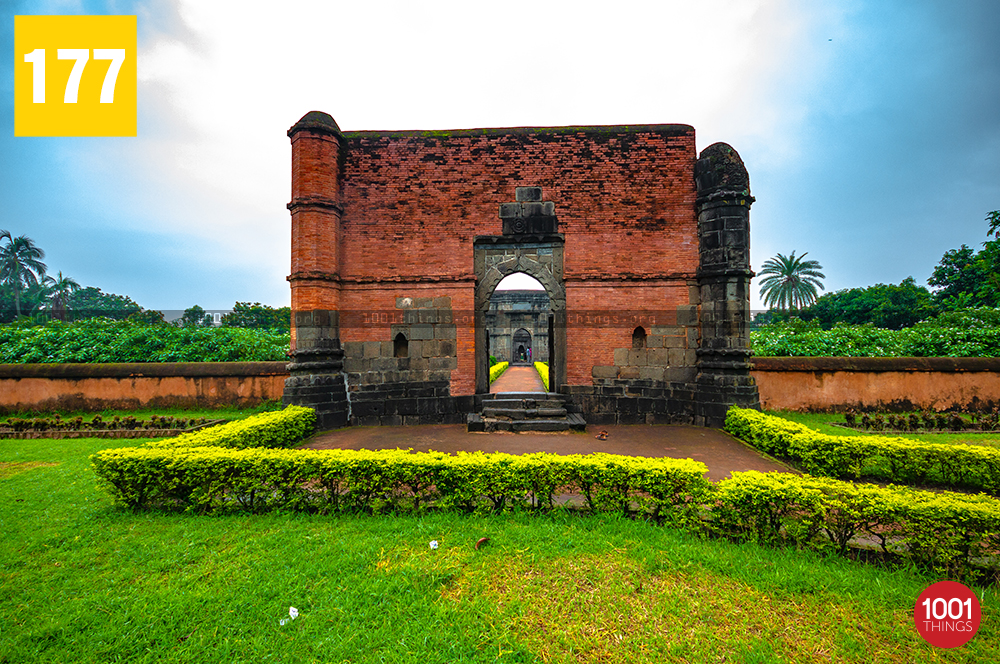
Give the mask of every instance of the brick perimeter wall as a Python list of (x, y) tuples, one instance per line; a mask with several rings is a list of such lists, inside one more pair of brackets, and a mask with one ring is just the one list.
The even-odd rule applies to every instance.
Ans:
[[(0, 414), (26, 410), (100, 410), (108, 408), (171, 407), (210, 407), (228, 405), (251, 405), (281, 398), (284, 380), (289, 376), (283, 362), (263, 363), (205, 363), (90, 365), (0, 365)], [(755, 358), (755, 376), (764, 408), (803, 411), (841, 411), (848, 407), (893, 410), (966, 408), (980, 406), (991, 408), (1000, 404), (1000, 358)], [(456, 409), (471, 412), (472, 400), (456, 400)]]
[(970, 409), (991, 409), (1000, 405), (1000, 358), (815, 358), (782, 357), (778, 358), (754, 358), (753, 374), (758, 386), (762, 408), (770, 410), (788, 410), (802, 412), (842, 412), (847, 409), (895, 411)]
[(207, 408), (233, 405), (252, 406), (265, 401), (280, 400), (288, 373), (284, 362), (255, 362), (251, 363), (72, 364), (16, 364), (0, 365), (0, 413), (27, 411), (130, 409), (157, 407)]

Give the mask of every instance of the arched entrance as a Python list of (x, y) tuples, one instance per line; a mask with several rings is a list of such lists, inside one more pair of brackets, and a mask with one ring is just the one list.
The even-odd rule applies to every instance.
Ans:
[[(565, 323), (566, 301), (563, 274), (564, 240), (561, 234), (477, 236), (474, 243), (474, 269), (476, 276), (475, 306), (476, 380), (476, 394), (489, 394), (489, 352), (487, 348), (488, 328), (487, 319), (491, 298), (502, 280), (510, 275), (521, 272), (537, 280), (547, 294), (549, 310), (544, 325), (547, 336), (546, 353), (549, 365), (550, 391), (557, 392), (566, 380), (566, 330)], [(524, 349), (532, 348), (533, 359), (538, 351), (530, 342)], [(517, 350), (518, 346), (514, 345), (511, 350)]]
[(513, 349), (511, 364), (523, 364), (527, 365), (532, 363), (531, 353), (532, 341), (530, 332), (523, 327), (514, 332), (512, 339), (512, 351)]

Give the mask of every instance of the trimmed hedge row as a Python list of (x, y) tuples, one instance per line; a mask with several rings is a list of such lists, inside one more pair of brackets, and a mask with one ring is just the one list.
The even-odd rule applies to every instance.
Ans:
[[(181, 508), (201, 512), (288, 510), (327, 513), (350, 511), (420, 511), (430, 508), (477, 512), (498, 512), (514, 509), (551, 510), (559, 497), (572, 496), (590, 511), (649, 516), (657, 521), (730, 538), (846, 552), (850, 545), (879, 545), (883, 551), (961, 578), (974, 574), (974, 566), (996, 568), (1000, 557), (1000, 502), (990, 496), (927, 492), (905, 487), (883, 487), (783, 473), (740, 472), (714, 486), (706, 480), (707, 466), (690, 459), (642, 458), (600, 454), (564, 456), (541, 453), (520, 456), (480, 453), (416, 453), (405, 450), (282, 450), (311, 431), (315, 415), (309, 409), (290, 407), (227, 425), (137, 447), (104, 450), (91, 457), (95, 470), (118, 502), (133, 508)], [(782, 436), (802, 435), (798, 424), (772, 435), (773, 449), (791, 445)], [(745, 433), (758, 419), (735, 414), (733, 431)]]
[(547, 363), (543, 362), (534, 362), (534, 367), (538, 373), (547, 391), (551, 391), (549, 384), (549, 367)]
[(995, 568), (1000, 551), (1000, 501), (982, 494), (974, 495), (947, 492), (937, 493), (890, 485), (885, 488), (870, 484), (858, 484), (825, 478), (804, 477), (786, 473), (739, 472), (718, 484), (709, 527), (712, 531), (732, 537), (767, 543), (823, 548), (832, 546), (842, 553), (847, 551), (849, 543), (859, 539), (878, 546), (885, 552), (907, 558), (920, 565), (961, 578), (967, 576), (975, 565)]
[(494, 365), (490, 368), (489, 378), (489, 382), (492, 383), (504, 373), (509, 366), (509, 362), (503, 361), (505, 362), (500, 362)]
[(279, 411), (266, 412), (247, 418), (162, 440), (149, 442), (144, 447), (153, 448), (206, 447), (245, 449), (250, 448), (287, 448), (295, 445), (312, 433), (315, 427), (316, 418), (314, 409), (291, 405)]
[(604, 454), (564, 456), (541, 453), (521, 456), (478, 453), (414, 453), (409, 451), (233, 449), (177, 446), (170, 448), (125, 448), (104, 450), (91, 457), (98, 475), (107, 482), (115, 499), (130, 507), (181, 506), (199, 511), (291, 509), (325, 513), (348, 510), (424, 509), (431, 506), (464, 511), (501, 511), (517, 507), (552, 508), (557, 494), (580, 494), (590, 510), (630, 513), (634, 510), (653, 513), (659, 518), (682, 517), (702, 500), (709, 488), (706, 465), (687, 459), (645, 459)]
[(996, 496), (1000, 490), (1000, 449), (971, 445), (927, 443), (902, 438), (885, 436), (835, 436), (821, 433), (797, 423), (749, 409), (731, 408), (727, 414), (725, 430), (738, 438), (771, 455), (792, 460), (810, 474), (853, 479), (867, 477), (908, 484), (935, 483), (945, 486), (984, 490)]

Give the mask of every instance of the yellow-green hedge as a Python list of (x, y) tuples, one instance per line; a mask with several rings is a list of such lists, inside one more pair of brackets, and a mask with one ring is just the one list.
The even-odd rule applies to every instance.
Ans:
[[(198, 512), (283, 509), (316, 512), (452, 509), (468, 512), (553, 507), (558, 496), (578, 495), (590, 511), (646, 516), (695, 530), (766, 543), (843, 550), (866, 543), (880, 546), (884, 552), (963, 578), (976, 566), (996, 568), (1000, 559), (1000, 501), (985, 495), (928, 492), (897, 486), (882, 487), (785, 473), (733, 473), (731, 478), (712, 486), (706, 479), (707, 466), (691, 459), (645, 458), (599, 454), (564, 456), (541, 453), (520, 456), (480, 453), (415, 453), (404, 450), (284, 450), (312, 430), (315, 415), (310, 409), (291, 407), (277, 413), (265, 413), (239, 422), (138, 447), (103, 450), (90, 459), (116, 501), (133, 508), (187, 508)], [(809, 428), (751, 411), (733, 411), (726, 427), (744, 437), (754, 433), (772, 453), (802, 447), (796, 436), (809, 436)]]
[(166, 439), (147, 443), (145, 447), (173, 448), (178, 447), (221, 447), (242, 449), (247, 448), (281, 448), (293, 446), (312, 433), (315, 426), (316, 417), (313, 409), (290, 405), (279, 411), (267, 412), (239, 420)]
[(896, 437), (871, 435), (865, 436), (834, 436), (820, 433), (803, 425), (749, 409), (731, 408), (727, 415), (725, 430), (768, 454), (792, 460), (810, 474), (842, 478), (868, 477), (907, 484), (934, 483), (946, 486), (983, 490), (995, 495), (1000, 491), (1000, 449), (972, 445), (927, 443)]
[(430, 506), (467, 511), (501, 511), (515, 507), (552, 507), (557, 494), (579, 494), (592, 511), (631, 513), (638, 510), (673, 520), (690, 517), (709, 489), (706, 465), (692, 460), (634, 458), (604, 454), (563, 456), (543, 453), (524, 455), (469, 453), (415, 453), (407, 451), (239, 449), (194, 447), (122, 448), (101, 451), (91, 457), (96, 471), (107, 483), (114, 498), (129, 507), (182, 506), (201, 512), (226, 509), (258, 511), (277, 508), (323, 512), (347, 510), (420, 509)]
[(494, 382), (498, 378), (505, 372), (509, 365), (509, 362), (504, 361), (496, 364), (490, 368), (489, 379), (490, 383)]
[(832, 546), (844, 553), (851, 541), (877, 545), (884, 551), (947, 574), (963, 578), (974, 565), (996, 567), (1000, 548), (1000, 501), (988, 496), (946, 492), (938, 493), (891, 485), (887, 487), (781, 473), (750, 472), (732, 473), (732, 478), (720, 482), (714, 495), (715, 505), (710, 515), (710, 526), (716, 533), (768, 543), (777, 543), (820, 548)]
[(534, 366), (540, 377), (547, 391), (551, 391), (549, 383), (549, 368), (547, 363), (541, 362), (535, 362)]

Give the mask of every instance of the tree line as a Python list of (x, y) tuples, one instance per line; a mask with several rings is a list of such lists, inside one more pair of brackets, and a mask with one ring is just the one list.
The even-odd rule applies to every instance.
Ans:
[[(48, 266), (44, 263), (45, 253), (31, 238), (23, 235), (17, 236), (6, 230), (0, 230), (0, 323), (18, 322), (25, 325), (44, 323), (49, 320), (74, 321), (98, 318), (125, 320), (147, 325), (169, 325), (161, 311), (144, 308), (127, 296), (107, 293), (96, 287), (82, 287), (78, 282), (59, 271), (55, 278), (48, 274)], [(233, 311), (221, 317), (221, 326), (287, 331), (290, 329), (290, 307), (275, 308), (256, 302), (236, 302)], [(181, 318), (172, 324), (182, 327), (214, 327), (214, 320), (202, 307), (195, 305), (186, 310)]]
[(918, 284), (911, 276), (897, 284), (877, 284), (866, 287), (846, 289), (818, 296), (817, 289), (822, 290), (822, 266), (815, 260), (803, 260), (807, 254), (785, 256), (780, 254), (764, 263), (760, 272), (761, 297), (770, 310), (754, 319), (757, 325), (797, 318), (804, 321), (815, 321), (826, 330), (837, 324), (870, 324), (880, 328), (899, 330), (944, 313), (971, 309), (1000, 307), (1000, 209), (986, 214), (988, 226), (987, 239), (978, 251), (964, 244), (945, 253), (927, 282), (934, 290)]

